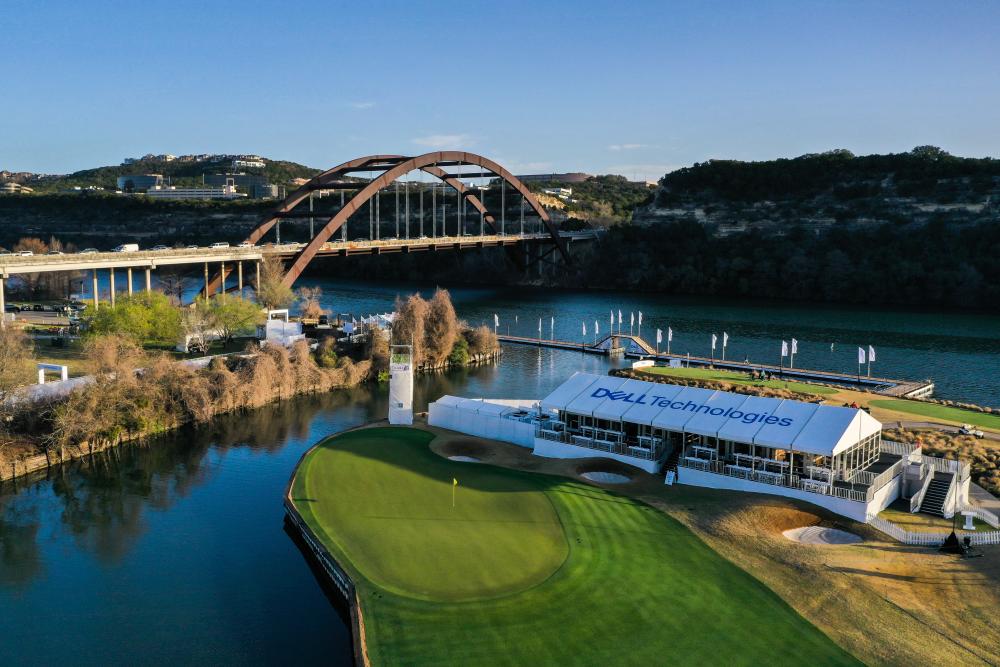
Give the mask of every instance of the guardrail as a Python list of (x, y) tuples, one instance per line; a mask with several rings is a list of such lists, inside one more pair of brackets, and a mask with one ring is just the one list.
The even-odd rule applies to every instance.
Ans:
[(887, 440), (881, 440), (880, 451), (905, 457), (910, 458), (916, 454), (919, 461), (921, 453), (920, 445)]
[[(910, 512), (913, 513), (918, 512), (928, 488), (935, 475), (935, 471), (933, 467), (926, 467), (927, 471), (920, 490), (911, 499), (910, 508)], [(925, 470), (924, 466), (921, 466), (921, 471)]]
[(546, 429), (536, 428), (536, 437), (547, 440), (598, 451), (617, 454), (643, 460), (659, 460), (663, 452), (662, 446), (652, 449), (621, 442), (597, 440), (582, 435), (572, 434), (562, 431), (557, 432)]

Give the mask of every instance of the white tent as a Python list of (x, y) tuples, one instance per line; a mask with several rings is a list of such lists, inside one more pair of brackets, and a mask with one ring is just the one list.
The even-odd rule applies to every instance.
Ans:
[(664, 403), (672, 400), (685, 388), (677, 385), (645, 383), (651, 385), (646, 391), (646, 402), (631, 404), (623, 417), (624, 421), (644, 425), (651, 425), (654, 417), (664, 409)]
[(748, 399), (745, 395), (716, 391), (703, 405), (710, 407), (708, 412), (698, 412), (685, 424), (684, 429), (686, 433), (692, 433), (711, 437), (715, 437), (718, 433), (730, 420), (729, 416)]
[(737, 409), (730, 413), (729, 417), (719, 430), (717, 434), (719, 438), (744, 443), (752, 443), (757, 433), (764, 425), (758, 421), (760, 414), (772, 414), (783, 400), (766, 397), (749, 396)]
[(604, 398), (592, 411), (593, 417), (615, 421), (621, 420), (624, 414), (636, 405), (648, 405), (647, 401), (653, 401), (648, 394), (652, 385), (648, 382), (633, 379), (629, 379), (614, 390), (617, 394), (612, 398)]
[(567, 412), (580, 415), (593, 415), (593, 410), (606, 400), (611, 393), (616, 391), (628, 381), (623, 378), (612, 376), (598, 376), (597, 380), (592, 383), (565, 407)]
[(830, 456), (835, 455), (853, 446), (868, 437), (877, 434), (881, 431), (881, 423), (863, 411), (851, 408), (831, 406), (820, 406), (798, 434), (792, 446), (795, 450)]
[(781, 449), (791, 449), (795, 439), (820, 406), (814, 404), (790, 400), (782, 400), (778, 406), (767, 415), (762, 417), (762, 425), (755, 435), (753, 440), (754, 444)]
[(677, 394), (668, 405), (661, 410), (652, 420), (652, 425), (666, 430), (680, 432), (684, 431), (687, 422), (695, 416), (697, 408), (705, 404), (717, 391), (695, 387), (686, 387)]
[(548, 412), (563, 409), (577, 396), (589, 386), (604, 377), (586, 373), (577, 372), (560, 385), (547, 396), (540, 401), (541, 410)]

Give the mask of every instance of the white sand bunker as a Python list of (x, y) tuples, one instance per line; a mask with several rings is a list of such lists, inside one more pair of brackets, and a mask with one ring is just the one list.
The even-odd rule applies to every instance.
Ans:
[(841, 530), (816, 526), (810, 526), (783, 531), (783, 535), (790, 540), (806, 544), (821, 545), (835, 545), (854, 544), (863, 541), (860, 536)]
[(457, 455), (455, 456), (449, 456), (449, 460), (460, 462), (464, 462), (477, 463), (481, 461), (479, 458), (470, 456)]
[(582, 477), (590, 481), (608, 484), (620, 484), (629, 482), (630, 478), (625, 475), (608, 472), (595, 471), (582, 473)]

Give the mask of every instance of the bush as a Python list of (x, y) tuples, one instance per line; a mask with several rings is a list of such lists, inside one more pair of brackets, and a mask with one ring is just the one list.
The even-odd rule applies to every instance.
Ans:
[(112, 335), (125, 336), (139, 344), (167, 345), (174, 346), (181, 336), (182, 327), (180, 310), (174, 306), (166, 295), (158, 292), (142, 292), (117, 297), (115, 307), (105, 304), (96, 309), (92, 305), (87, 307), (82, 316), (87, 325), (87, 337), (96, 337)]
[(469, 363), (469, 346), (464, 337), (460, 337), (456, 341), (448, 357), (448, 360), (451, 365), (463, 366)]

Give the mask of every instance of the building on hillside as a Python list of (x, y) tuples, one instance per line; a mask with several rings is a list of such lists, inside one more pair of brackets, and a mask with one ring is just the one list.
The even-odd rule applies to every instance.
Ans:
[(253, 169), (264, 169), (266, 165), (265, 161), (258, 156), (238, 156), (232, 160), (232, 170), (237, 171), (248, 168)]
[(558, 187), (560, 188), (543, 188), (542, 193), (554, 196), (562, 200), (568, 200), (572, 196), (573, 190), (569, 188)]
[[(670, 481), (697, 486), (780, 495), (806, 501), (863, 522), (900, 497), (909, 498), (915, 512), (929, 502), (934, 513), (951, 516), (968, 502), (969, 476), (968, 465), (921, 455), (919, 447), (881, 440), (881, 424), (863, 410), (607, 376), (576, 373), (542, 400), (529, 412), (477, 407), (475, 419), (456, 414), (463, 399), (444, 397), (430, 406), (427, 423), (533, 448), (533, 454), (553, 458), (612, 458), (654, 474), (667, 467)], [(530, 440), (524, 427), (510, 426), (503, 419), (532, 425)], [(928, 494), (929, 479), (936, 479), (941, 494)]]
[(247, 194), (237, 192), (235, 186), (230, 184), (222, 187), (182, 188), (171, 186), (160, 186), (151, 188), (145, 192), (146, 196), (153, 199), (177, 200), (186, 199), (213, 200), (228, 200), (246, 198)]
[(33, 188), (11, 181), (0, 184), (0, 194), (28, 194), (34, 192)]
[(241, 173), (209, 174), (203, 174), (203, 185), (216, 187), (224, 186), (231, 182), (240, 191), (255, 199), (272, 199), (278, 197), (278, 187), (268, 183), (267, 176), (262, 174), (251, 174), (240, 172)]
[(518, 175), (516, 178), (523, 182), (547, 182), (570, 183), (579, 183), (584, 182), (593, 177), (592, 175), (580, 172), (573, 172), (571, 173), (558, 173), (540, 174)]
[(153, 188), (162, 186), (164, 177), (160, 174), (132, 174), (117, 177), (117, 189), (125, 193), (136, 192), (143, 192)]

